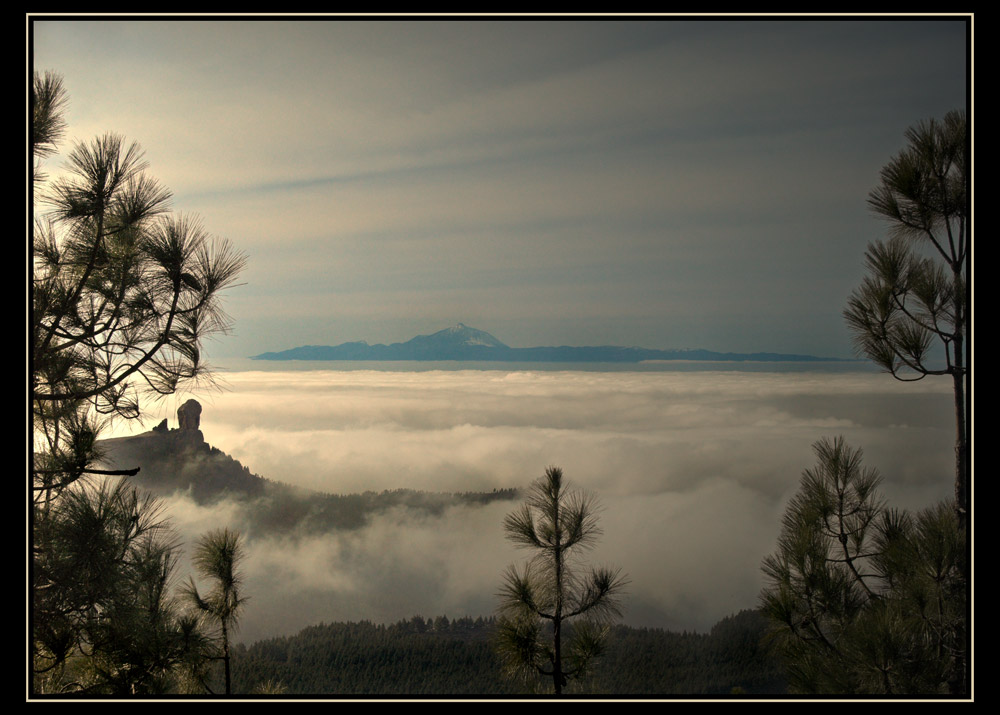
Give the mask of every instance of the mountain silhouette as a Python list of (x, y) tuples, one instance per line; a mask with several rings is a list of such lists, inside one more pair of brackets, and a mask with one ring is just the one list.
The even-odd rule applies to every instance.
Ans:
[(420, 335), (401, 343), (371, 345), (364, 341), (343, 343), (336, 346), (306, 345), (278, 352), (268, 352), (250, 357), (255, 360), (372, 361), (485, 361), (508, 362), (594, 362), (630, 363), (657, 360), (739, 361), (783, 362), (840, 361), (840, 359), (791, 354), (769, 353), (724, 353), (706, 350), (660, 350), (637, 347), (599, 346), (576, 347), (572, 346), (518, 348), (509, 347), (490, 333), (459, 324), (428, 335)]

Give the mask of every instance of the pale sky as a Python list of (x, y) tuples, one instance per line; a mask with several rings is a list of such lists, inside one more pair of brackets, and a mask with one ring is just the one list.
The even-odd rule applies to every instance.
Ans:
[[(906, 127), (968, 105), (968, 19), (660, 19), (603, 21), (289, 20), (215, 21), (37, 17), (29, 26), (33, 68), (62, 73), (69, 98), (67, 147), (112, 130), (142, 145), (152, 174), (174, 192), (173, 209), (199, 216), (208, 232), (228, 239), (249, 255), (242, 285), (226, 296), (235, 334), (206, 346), (209, 357), (240, 357), (307, 344), (402, 341), (461, 322), (490, 332), (510, 346), (611, 344), (749, 352), (766, 351), (849, 357), (854, 353), (840, 311), (863, 274), (864, 247), (885, 229), (865, 206), (881, 167), (903, 147)], [(54, 174), (62, 157), (47, 161)]]

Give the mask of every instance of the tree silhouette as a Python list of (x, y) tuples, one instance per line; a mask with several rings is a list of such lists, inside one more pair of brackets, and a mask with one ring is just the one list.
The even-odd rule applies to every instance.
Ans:
[[(101, 425), (97, 417), (139, 418), (141, 397), (172, 395), (183, 383), (206, 375), (199, 345), (206, 336), (226, 331), (229, 325), (220, 305), (220, 291), (232, 285), (246, 260), (225, 241), (211, 241), (195, 219), (166, 215), (170, 193), (147, 175), (139, 146), (110, 133), (89, 143), (78, 144), (68, 155), (68, 173), (53, 184), (41, 183), (39, 170), (33, 171), (35, 197), (50, 210), (35, 217), (33, 244), (32, 303), (32, 399), (35, 427), (44, 451), (35, 475), (35, 490), (47, 500), (91, 470), (94, 438)], [(36, 76), (33, 86), (33, 151), (36, 160), (53, 149), (62, 120), (52, 116), (64, 103), (61, 81), (53, 75)]]
[[(174, 550), (153, 525), (156, 505), (124, 485), (94, 486), (88, 482), (136, 474), (138, 467), (114, 470), (100, 468), (99, 433), (113, 420), (141, 418), (143, 401), (159, 398), (208, 375), (199, 349), (204, 338), (228, 330), (219, 295), (235, 281), (246, 260), (225, 241), (210, 240), (195, 220), (168, 216), (169, 192), (148, 175), (139, 147), (111, 134), (71, 148), (63, 175), (51, 182), (42, 169), (42, 160), (55, 152), (65, 130), (66, 94), (58, 74), (34, 74), (31, 86), (31, 182), (33, 214), (30, 332), (30, 388), (33, 451), (30, 490), (32, 497), (32, 656), (35, 690), (130, 691), (158, 687), (147, 674), (157, 670), (132, 667), (126, 647), (104, 624), (114, 623), (111, 614), (131, 597), (137, 603), (145, 594), (157, 598), (149, 613), (163, 613), (165, 618), (129, 621), (143, 632), (120, 630), (118, 636), (174, 652), (158, 628), (172, 620), (165, 586), (175, 561)], [(70, 532), (81, 540), (77, 548), (64, 537)]]
[[(872, 210), (888, 222), (890, 240), (871, 244), (866, 253), (867, 277), (851, 296), (844, 313), (859, 351), (901, 381), (918, 380), (930, 375), (948, 375), (952, 377), (956, 426), (955, 508), (961, 529), (966, 529), (968, 509), (968, 482), (967, 429), (969, 368), (966, 350), (969, 314), (966, 299), (970, 236), (967, 230), (969, 150), (965, 112), (952, 111), (940, 121), (921, 122), (906, 131), (908, 145), (881, 170), (881, 184), (871, 192), (868, 203)], [(931, 347), (936, 343), (943, 349), (938, 358), (931, 356)]]
[(75, 486), (53, 503), (46, 519), (34, 521), (35, 553), (32, 572), (33, 598), (32, 606), (34, 679), (35, 691), (133, 695), (185, 690), (187, 676), (203, 656), (203, 635), (192, 620), (178, 610), (168, 591), (179, 549), (162, 515), (161, 503), (119, 479), (92, 486)]
[(210, 532), (201, 538), (196, 545), (192, 560), (197, 572), (214, 583), (211, 590), (202, 597), (192, 577), (184, 591), (193, 606), (219, 628), (224, 666), (225, 690), (227, 695), (231, 695), (230, 635), (235, 632), (246, 599), (241, 595), (242, 575), (237, 568), (244, 555), (240, 533), (226, 528)]
[(505, 518), (504, 527), (508, 540), (536, 552), (521, 571), (514, 565), (507, 570), (500, 594), (497, 646), (508, 675), (514, 677), (551, 676), (555, 694), (561, 694), (569, 680), (583, 678), (592, 661), (602, 653), (608, 622), (620, 616), (619, 596), (627, 583), (618, 570), (599, 568), (580, 573), (577, 554), (592, 547), (602, 532), (597, 526), (596, 505), (591, 498), (564, 488), (562, 469), (551, 467), (531, 486), (526, 503)]
[(767, 584), (761, 594), (762, 609), (774, 622), (773, 637), (787, 665), (790, 691), (811, 694), (939, 694), (949, 692), (956, 674), (956, 653), (962, 648), (961, 625), (964, 621), (964, 540), (952, 507), (945, 503), (913, 515), (888, 508), (877, 490), (881, 479), (877, 471), (863, 466), (861, 451), (852, 449), (840, 438), (816, 442), (817, 466), (804, 472), (799, 490), (786, 509), (777, 551), (762, 562)]
[[(940, 121), (921, 122), (906, 131), (907, 146), (881, 170), (881, 184), (868, 196), (871, 209), (889, 223), (889, 241), (871, 244), (866, 254), (867, 276), (850, 298), (844, 313), (859, 351), (901, 381), (913, 381), (932, 375), (949, 375), (952, 381), (956, 430), (955, 447), (954, 507), (958, 525), (967, 541), (970, 487), (967, 423), (971, 393), (971, 367), (968, 359), (969, 307), (967, 300), (967, 279), (970, 274), (969, 191), (969, 147), (966, 113), (952, 110)], [(955, 654), (953, 693), (964, 691), (966, 651), (960, 648)], [(936, 358), (930, 350), (936, 343), (942, 349)], [(968, 584), (968, 571), (962, 574)]]

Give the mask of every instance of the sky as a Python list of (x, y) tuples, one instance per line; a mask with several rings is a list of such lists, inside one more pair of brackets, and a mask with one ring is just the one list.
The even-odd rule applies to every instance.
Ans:
[[(405, 371), (292, 369), (268, 363), (265, 370), (231, 372), (225, 392), (200, 395), (204, 439), (268, 479), (332, 494), (401, 489), (460, 492), (526, 487), (550, 465), (561, 466), (569, 486), (597, 497), (602, 535), (584, 563), (620, 568), (629, 581), (622, 618), (627, 625), (706, 632), (723, 617), (758, 605), (762, 559), (775, 550), (783, 513), (805, 469), (816, 464), (815, 441), (840, 436), (883, 476), (881, 492), (891, 507), (918, 510), (950, 496), (954, 471), (952, 397), (947, 379), (903, 384), (876, 372), (623, 371), (453, 370)], [(437, 516), (404, 508), (378, 514), (359, 530), (318, 530), (315, 525), (279, 536), (256, 529), (236, 502), (200, 507), (182, 493), (167, 500), (167, 512), (184, 545), (222, 524), (240, 529), (247, 538), (244, 592), (250, 596), (239, 633), (244, 642), (291, 634), (321, 622), (369, 620), (387, 624), (414, 616), (483, 617), (494, 612), (503, 570), (529, 556), (505, 539), (501, 523), (519, 501), (497, 501), (481, 507), (456, 506)], [(167, 412), (188, 397), (169, 398), (163, 414), (175, 428), (176, 416)]]
[[(576, 21), (269, 19), (247, 21), (37, 17), (29, 26), (33, 67), (62, 74), (69, 97), (66, 147), (114, 131), (142, 145), (153, 175), (172, 191), (175, 211), (197, 216), (210, 234), (227, 239), (249, 256), (241, 283), (224, 298), (234, 334), (205, 345), (208, 358), (236, 358), (308, 344), (398, 342), (460, 323), (488, 331), (510, 346), (606, 344), (852, 357), (852, 342), (840, 312), (862, 277), (865, 246), (885, 233), (865, 204), (883, 165), (903, 147), (906, 127), (968, 104), (966, 19), (620, 19)], [(61, 156), (46, 161), (56, 175)]]

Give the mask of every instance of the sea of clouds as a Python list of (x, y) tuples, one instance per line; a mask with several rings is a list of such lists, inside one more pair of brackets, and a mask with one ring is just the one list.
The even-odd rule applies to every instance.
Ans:
[[(600, 525), (605, 534), (586, 560), (621, 568), (631, 581), (624, 604), (625, 624), (705, 631), (723, 616), (756, 605), (762, 582), (759, 562), (774, 549), (784, 507), (797, 488), (802, 470), (816, 463), (811, 444), (823, 437), (845, 436), (884, 477), (883, 493), (893, 506), (916, 509), (950, 496), (953, 480), (953, 417), (950, 384), (940, 379), (904, 384), (873, 372), (784, 372), (700, 371), (620, 372), (507, 370), (435, 370), (415, 372), (370, 370), (286, 370), (272, 368), (226, 373), (223, 393), (194, 395), (204, 404), (201, 427), (207, 441), (267, 478), (333, 494), (396, 489), (459, 492), (529, 486), (550, 464), (562, 467), (570, 485), (595, 494), (601, 504)], [(517, 503), (500, 501), (483, 506), (455, 506), (439, 516), (402, 508), (380, 514), (359, 530), (277, 537), (249, 532), (244, 570), (248, 597), (241, 635), (245, 641), (288, 634), (318, 622), (369, 620), (388, 623), (415, 615), (459, 617), (491, 614), (505, 567), (528, 556), (504, 540), (502, 519)], [(228, 503), (209, 509), (178, 496), (167, 501), (173, 523), (185, 544), (212, 527), (241, 528), (239, 508)]]

